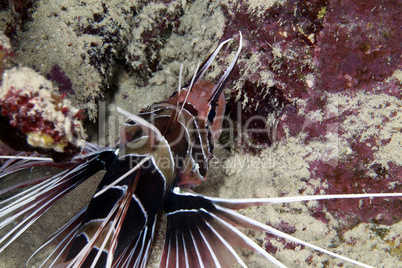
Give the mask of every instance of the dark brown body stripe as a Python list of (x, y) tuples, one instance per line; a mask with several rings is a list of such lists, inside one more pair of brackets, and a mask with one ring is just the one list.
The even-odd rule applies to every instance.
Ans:
[[(166, 179), (157, 163), (151, 158), (138, 169), (112, 187), (101, 194), (93, 198), (89, 205), (88, 209), (83, 221), (81, 229), (95, 221), (105, 219), (117, 202), (121, 201), (127, 191), (127, 187), (139, 175), (138, 181), (118, 237), (118, 243), (114, 255), (119, 256), (140, 234), (146, 225), (153, 221), (157, 213), (161, 208), (175, 185), (178, 178), (170, 181)], [(157, 127), (162, 133), (171, 146), (171, 156), (176, 162), (171, 164), (175, 166), (177, 171), (182, 170), (192, 173), (197, 180), (202, 181), (207, 172), (209, 143), (206, 131), (201, 131), (198, 126), (197, 119), (190, 111), (184, 108), (176, 124), (168, 128), (170, 117), (174, 108), (171, 104), (161, 103), (150, 107), (139, 115)], [(148, 155), (144, 152), (137, 154), (135, 148), (130, 148), (130, 142), (135, 142), (147, 137), (135, 122), (129, 120), (125, 125), (126, 140), (120, 146), (124, 151), (119, 152), (119, 157), (112, 164), (98, 187), (97, 192), (110, 185), (118, 178), (122, 176)], [(77, 255), (89, 240), (88, 235), (84, 229), (76, 238), (66, 260), (71, 260)], [(107, 253), (105, 252), (98, 263), (104, 263)], [(92, 258), (88, 257), (87, 262), (91, 263)], [(94, 255), (95, 247), (90, 254)]]

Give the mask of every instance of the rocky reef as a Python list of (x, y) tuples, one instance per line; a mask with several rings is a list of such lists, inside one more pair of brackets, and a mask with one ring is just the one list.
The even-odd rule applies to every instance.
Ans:
[[(52, 101), (60, 104), (70, 98), (69, 110), (84, 109), (91, 119), (96, 119), (98, 101), (107, 101), (109, 131), (118, 130), (119, 118), (113, 107), (117, 105), (135, 112), (169, 95), (177, 86), (180, 64), (184, 64), (184, 77), (190, 77), (198, 61), (203, 61), (221, 40), (235, 38), (220, 54), (204, 78), (216, 82), (234, 55), (240, 30), (243, 34), (244, 46), (236, 69), (226, 89), (227, 105), (227, 119), (215, 154), (222, 160), (211, 170), (210, 181), (198, 189), (204, 193), (236, 198), (315, 194), (382, 192), (400, 192), (402, 188), (402, 123), (401, 19), (397, 2), (388, 0), (370, 2), (354, 0), (266, 1), (125, 1), (76, 1), (35, 1), (23, 12), (8, 5), (0, 5), (0, 14), (6, 22), (3, 29), (11, 39), (15, 56), (12, 61), (36, 70), (39, 74), (28, 71), (30, 75), (40, 75), (50, 80), (43, 83), (64, 96)], [(254, 217), (295, 235), (348, 254), (374, 266), (391, 266), (401, 260), (401, 200), (376, 200), (314, 202), (248, 211)], [(256, 236), (272, 254), (283, 260), (289, 260), (296, 250), (299, 256), (287, 265), (343, 265), (333, 260), (264, 234)], [(9, 43), (0, 36), (0, 72), (10, 67), (11, 52)], [(7, 77), (21, 69), (10, 69), (3, 74), (3, 89)], [(364, 242), (360, 251), (352, 246)], [(1, 104), (4, 108), (6, 99), (2, 98)], [(251, 256), (248, 263), (255, 263)], [(303, 220), (294, 220), (299, 215)]]

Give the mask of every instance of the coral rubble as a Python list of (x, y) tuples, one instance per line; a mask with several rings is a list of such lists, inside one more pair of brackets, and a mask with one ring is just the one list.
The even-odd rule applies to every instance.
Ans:
[(78, 153), (85, 143), (85, 135), (81, 120), (81, 111), (71, 107), (70, 101), (59, 95), (53, 88), (51, 82), (46, 79), (31, 69), (26, 67), (19, 67), (5, 71), (0, 88), (0, 98), (1, 126), (3, 130), (0, 135), (1, 140), (15, 150), (30, 151), (34, 150), (51, 155), (56, 160), (60, 160), (71, 157)]

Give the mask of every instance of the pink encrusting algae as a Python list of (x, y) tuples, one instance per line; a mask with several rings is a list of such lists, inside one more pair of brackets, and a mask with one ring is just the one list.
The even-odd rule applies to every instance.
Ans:
[(10, 147), (20, 150), (30, 151), (35, 150), (53, 155), (55, 159), (70, 158), (75, 154), (79, 153), (85, 142), (85, 135), (81, 120), (82, 118), (82, 111), (71, 107), (71, 103), (67, 99), (55, 92), (50, 81), (49, 81), (31, 69), (22, 67), (6, 70), (3, 75), (0, 90), (0, 102), (1, 126), (9, 132), (0, 134), (3, 141), (7, 141)]
[[(223, 9), (228, 20), (224, 32), (224, 37), (230, 36), (241, 28), (247, 41), (244, 49), (245, 59), (239, 61), (239, 70), (232, 82), (236, 89), (231, 91), (227, 112), (231, 119), (240, 123), (243, 128), (238, 134), (246, 133), (248, 143), (240, 142), (246, 152), (257, 153), (274, 142), (286, 144), (289, 137), (300, 137), (300, 142), (313, 149), (316, 143), (327, 143), (328, 149), (325, 153), (313, 150), (310, 154), (320, 156), (309, 163), (310, 180), (320, 179), (325, 187), (315, 187), (316, 194), (323, 190), (326, 194), (343, 193), (400, 191), (402, 186), (400, 152), (400, 136), (398, 131), (401, 120), (401, 99), (400, 78), (390, 77), (400, 69), (400, 17), (395, 2), (367, 3), (359, 1), (293, 1), (277, 2), (265, 7), (239, 1), (231, 5), (225, 5)], [(350, 228), (361, 222), (369, 222), (374, 220), (378, 223), (391, 224), (401, 220), (400, 200), (383, 203), (376, 201), (356, 205), (346, 199), (343, 203), (326, 201), (324, 206), (336, 216), (345, 220), (344, 225)], [(246, 128), (244, 124), (255, 115), (260, 115), (264, 118), (274, 115), (274, 120), (256, 120)], [(260, 129), (257, 134), (248, 134), (247, 128)], [(385, 149), (394, 148), (398, 151), (392, 156)], [(242, 108), (238, 119), (238, 107)]]

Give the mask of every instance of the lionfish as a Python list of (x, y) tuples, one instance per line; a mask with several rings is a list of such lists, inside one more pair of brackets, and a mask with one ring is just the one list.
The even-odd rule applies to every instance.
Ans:
[(87, 142), (83, 152), (70, 160), (56, 163), (51, 159), (32, 156), (7, 160), (0, 169), (0, 178), (20, 170), (40, 166), (57, 166), (65, 169), (57, 174), (26, 182), (1, 190), (1, 196), (21, 187), (32, 186), (1, 201), (0, 218), (0, 230), (8, 226), (9, 230), (0, 238), (0, 252), (6, 248), (62, 197), (101, 169), (106, 172), (89, 204), (61, 228), (42, 246), (33, 254), (28, 262), (40, 252), (52, 249), (40, 267), (146, 267), (155, 231), (158, 212), (163, 209), (167, 220), (166, 235), (159, 267), (229, 267), (237, 263), (246, 268), (246, 265), (232, 247), (239, 247), (259, 253), (270, 262), (279, 267), (286, 267), (235, 227), (240, 227), (269, 233), (351, 263), (365, 267), (370, 266), (313, 245), (235, 212), (235, 210), (256, 206), (278, 203), (343, 198), (365, 198), (402, 196), (402, 194), (369, 194), (345, 195), (308, 196), (250, 199), (225, 199), (208, 197), (195, 192), (191, 189), (206, 179), (209, 162), (213, 156), (214, 143), (220, 135), (225, 107), (224, 88), (233, 71), (242, 48), (242, 36), (240, 32), (239, 47), (230, 65), (216, 84), (201, 79), (221, 49), (230, 39), (220, 43), (213, 53), (198, 67), (190, 80), (181, 87), (181, 67), (178, 88), (170, 97), (143, 110), (137, 116), (118, 107), (119, 112), (128, 118), (121, 129), (120, 138), (115, 147), (103, 148)]

